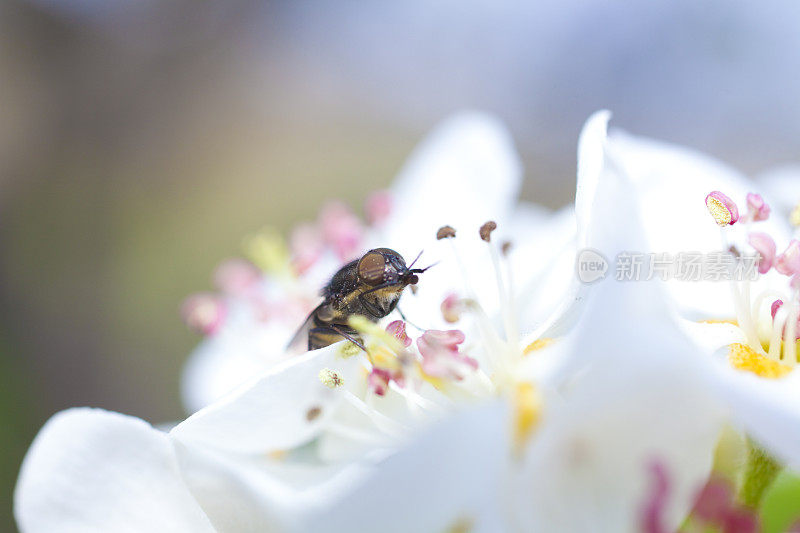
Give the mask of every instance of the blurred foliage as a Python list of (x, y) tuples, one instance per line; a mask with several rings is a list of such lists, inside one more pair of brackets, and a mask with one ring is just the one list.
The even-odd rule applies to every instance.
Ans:
[(765, 494), (761, 507), (761, 514), (763, 533), (782, 533), (788, 531), (791, 526), (800, 527), (800, 474), (786, 470), (779, 475)]
[(30, 421), (39, 419), (40, 415), (33, 391), (29, 388), (30, 378), (24, 367), (11, 357), (12, 348), (9, 344), (4, 332), (0, 329), (0, 429), (0, 481), (0, 528), (5, 531), (13, 531), (12, 498), (14, 485), (22, 458), (38, 428), (31, 424)]

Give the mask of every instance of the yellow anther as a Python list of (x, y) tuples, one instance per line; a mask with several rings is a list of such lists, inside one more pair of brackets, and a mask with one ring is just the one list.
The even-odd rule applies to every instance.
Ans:
[(738, 208), (732, 200), (720, 191), (713, 191), (706, 197), (705, 202), (708, 210), (718, 225), (723, 226), (736, 223), (739, 218)]
[(349, 358), (359, 354), (361, 350), (361, 348), (352, 342), (348, 342), (350, 341), (341, 344), (338, 350), (338, 356), (343, 359), (349, 359)]
[(749, 371), (760, 377), (775, 379), (783, 376), (790, 372), (793, 368), (768, 358), (758, 353), (748, 346), (740, 343), (735, 343), (730, 345), (728, 359), (731, 365), (736, 369)]
[(342, 385), (343, 385), (344, 381), (340, 374), (333, 370), (328, 368), (324, 368), (319, 372), (318, 376), (321, 382), (326, 386), (332, 389), (334, 389)]
[(792, 225), (796, 227), (800, 227), (800, 202), (794, 209), (791, 214), (790, 217), (790, 221)]
[(517, 383), (514, 393), (514, 444), (516, 452), (521, 453), (530, 436), (536, 427), (540, 419), (542, 407), (542, 398), (535, 386), (529, 383)]
[(541, 350), (551, 345), (556, 342), (556, 339), (550, 338), (541, 338), (536, 340), (531, 343), (523, 350), (523, 354), (527, 355), (535, 351)]
[(275, 274), (287, 274), (291, 271), (290, 266), (290, 256), (288, 248), (285, 241), (279, 232), (274, 228), (268, 227), (255, 234), (245, 238), (243, 242), (244, 253), (252, 263), (256, 265), (264, 271)]
[(354, 329), (364, 337), (368, 337), (370, 341), (367, 347), (369, 352), (373, 351), (374, 347), (381, 344), (393, 352), (400, 352), (403, 348), (399, 340), (393, 335), (377, 324), (360, 315), (355, 315), (348, 318), (348, 325)]
[(707, 199), (707, 207), (715, 221), (720, 226), (725, 226), (730, 224), (732, 218), (731, 213), (724, 203), (717, 199), (712, 197)]

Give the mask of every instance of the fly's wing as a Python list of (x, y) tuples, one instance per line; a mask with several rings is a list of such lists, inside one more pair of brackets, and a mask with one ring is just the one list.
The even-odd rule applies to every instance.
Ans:
[(297, 353), (302, 353), (308, 351), (308, 344), (309, 332), (314, 326), (314, 318), (317, 312), (323, 304), (319, 304), (308, 316), (299, 328), (286, 347), (287, 351)]
[(309, 333), (313, 326), (313, 319), (314, 313), (313, 311), (306, 319), (289, 342), (286, 348), (287, 351), (293, 353), (302, 353), (308, 350), (308, 339)]

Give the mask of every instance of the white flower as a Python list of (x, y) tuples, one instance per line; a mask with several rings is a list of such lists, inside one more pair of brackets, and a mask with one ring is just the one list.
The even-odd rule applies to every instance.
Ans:
[[(571, 264), (557, 307), (521, 342), (519, 320), (531, 316), (516, 310), (517, 295), (496, 238), (487, 225), (481, 233), (433, 244), (436, 253), (455, 253), (467, 270), (464, 309), (475, 325), (462, 332), (429, 331), (418, 340), (419, 351), (407, 345), (400, 329), (353, 321), (365, 340), (367, 355), (342, 343), (291, 358), (189, 417), (166, 435), (134, 419), (103, 412), (78, 410), (55, 417), (42, 431), (25, 460), (17, 489), (14, 511), (24, 532), (85, 530), (158, 531), (151, 518), (165, 506), (173, 522), (170, 530), (260, 531), (440, 531), (446, 528), (572, 530), (633, 531), (640, 523), (652, 461), (664, 465), (675, 485), (666, 521), (673, 526), (686, 512), (693, 493), (707, 474), (720, 417), (703, 376), (690, 373), (701, 358), (678, 332), (660, 302), (657, 288), (610, 284), (594, 295), (579, 328), (564, 336), (587, 292), (574, 277)], [(580, 140), (576, 240), (561, 248), (574, 257), (576, 243), (612, 251), (635, 245), (639, 216), (623, 208), (630, 191), (605, 157), (605, 112), (591, 118)], [(435, 321), (443, 297), (460, 278), (450, 273), (428, 284), (434, 296), (419, 295), (419, 315)], [(138, 442), (136, 454), (116, 453), (120, 442)], [(147, 486), (162, 483), (170, 492), (149, 494)], [(537, 335), (544, 330), (559, 334), (560, 340)], [(455, 212), (431, 225), (454, 222)], [(544, 272), (544, 282), (565, 272)], [(641, 291), (650, 296), (650, 305), (642, 305)], [(120, 486), (120, 492), (102, 490), (105, 485)], [(494, 305), (499, 320), (489, 319)]]
[[(514, 441), (505, 454), (506, 465), (497, 494), (487, 491), (480, 507), (473, 509), (474, 517), (496, 516), (489, 530), (556, 531), (636, 531), (643, 525), (653, 464), (668, 472), (670, 489), (662, 518), (664, 530), (674, 529), (686, 515), (711, 466), (712, 453), (723, 418), (721, 409), (703, 374), (697, 372), (700, 354), (679, 331), (657, 286), (607, 282), (589, 297), (590, 302), (578, 328), (557, 342), (520, 360), (511, 383), (498, 383), (497, 391), (514, 405)], [(581, 139), (577, 216), (582, 222), (579, 232), (582, 243), (611, 253), (642, 243), (636, 233), (641, 224), (638, 214), (625, 206), (631, 193), (604, 156), (606, 114), (597, 114), (588, 122)], [(467, 489), (456, 476), (440, 497), (457, 499)], [(433, 483), (438, 473), (408, 472), (408, 483)], [(433, 462), (420, 448), (420, 464)], [(450, 514), (450, 523), (459, 524), (459, 515)], [(537, 376), (535, 383), (524, 378), (526, 374)]]
[[(608, 151), (623, 176), (634, 185), (638, 207), (644, 214), (645, 244), (636, 251), (675, 254), (680, 252), (725, 253), (732, 245), (738, 253), (760, 253), (759, 274), (757, 280), (683, 282), (675, 280), (669, 282), (670, 293), (684, 329), (706, 353), (693, 373), (706, 379), (706, 387), (725, 405), (730, 422), (783, 463), (797, 467), (800, 463), (800, 373), (797, 369), (799, 347), (796, 343), (800, 310), (797, 280), (800, 264), (794, 258), (789, 207), (800, 201), (797, 183), (784, 180), (782, 189), (774, 183), (769, 189), (783, 196), (774, 202), (768, 191), (718, 162), (685, 149), (617, 133), (609, 138)], [(710, 193), (738, 205), (739, 221), (721, 228), (715, 224), (703, 201)], [(748, 505), (755, 506), (761, 494), (757, 489), (749, 496), (742, 496)], [(759, 479), (761, 492), (772, 479)]]
[[(301, 308), (311, 283), (288, 276), (285, 248), (268, 232), (248, 241), (252, 258), (271, 275), (260, 277), (249, 263), (226, 263), (216, 277), (223, 296), (210, 295), (189, 300), (184, 310), (189, 323), (209, 334), (187, 375), (189, 405), (202, 405), (243, 381), (251, 381), (164, 434), (135, 419), (95, 410), (68, 411), (53, 418), (39, 435), (24, 463), (15, 498), (15, 513), (23, 531), (119, 530), (156, 531), (154, 516), (177, 515), (163, 530), (198, 530), (209, 521), (217, 531), (319, 529), (319, 518), (336, 502), (338, 517), (360, 523), (361, 516), (339, 512), (370, 470), (385, 480), (387, 467), (381, 458), (416, 436), (429, 420), (441, 420), (452, 407), (426, 381), (404, 389), (390, 376), (391, 390), (380, 406), (361, 370), (372, 365), (362, 354), (343, 360), (336, 346), (287, 359), (282, 348), (295, 329), (281, 316), (264, 326), (258, 314), (289, 301), (291, 310)], [(487, 314), (494, 314), (501, 303), (492, 283), (498, 266), (499, 243), (484, 244), (478, 237), (478, 226), (491, 217), (502, 224), (495, 237), (510, 228), (530, 230), (529, 222), (535, 219), (543, 236), (535, 243), (554, 243), (559, 236), (572, 231), (572, 223), (562, 215), (556, 232), (539, 209), (519, 207), (521, 224), (510, 213), (519, 184), (519, 167), (506, 133), (491, 120), (479, 115), (465, 115), (448, 122), (414, 157), (398, 183), (394, 201), (403, 206), (373, 239), (411, 254), (418, 247), (428, 247), (426, 259), (446, 254), (449, 260), (426, 274), (426, 287), (410, 303), (410, 314), (430, 324), (447, 324), (437, 311), (443, 298), (464, 283), (452, 261), (455, 252), (476, 278), (468, 296), (482, 302), (482, 328), (492, 329)], [(459, 470), (472, 495), (455, 507), (464, 512), (476, 507), (487, 483), (498, 478), (486, 472), (487, 464), (502, 464), (502, 453), (476, 445), (484, 438), (487, 447), (506, 448), (503, 415), (479, 416), (468, 416), (470, 431), (459, 426), (454, 433), (445, 422), (434, 429), (435, 443), (413, 445), (385, 461), (402, 465), (403, 457), (417, 449), (440, 450), (439, 466), (454, 465), (439, 485), (446, 486)], [(458, 396), (488, 395), (487, 377), (478, 380), (473, 360), (450, 347), (449, 352), (466, 363), (466, 373), (441, 374), (435, 369), (449, 366), (448, 356), (429, 342), (420, 355), (429, 380), (438, 380)], [(425, 523), (425, 506), (435, 509), (430, 524), (442, 518), (443, 505), (433, 483), (417, 488), (403, 500), (419, 499), (412, 521)], [(352, 456), (352, 441), (375, 451), (358, 462), (327, 465), (319, 459)], [(446, 224), (456, 225), (463, 234), (454, 242), (436, 242), (436, 228)], [(313, 266), (325, 270), (338, 263), (328, 249)], [(378, 499), (370, 513), (378, 518), (381, 505), (389, 515), (395, 502)], [(304, 458), (303, 445), (315, 441), (317, 459)], [(472, 443), (461, 455), (452, 451), (461, 438)], [(169, 493), (148, 492), (151, 484), (173, 488)], [(132, 441), (139, 452), (128, 457), (130, 449), (117, 443)], [(364, 333), (380, 342), (382, 334), (367, 328)], [(235, 487), (254, 494), (232, 497)], [(515, 278), (525, 284), (527, 267)], [(105, 485), (116, 485), (120, 490), (104, 492)], [(518, 250), (530, 252), (523, 238)], [(336, 234), (350, 243), (348, 231)], [(292, 460), (277, 460), (289, 452)], [(470, 483), (470, 470), (478, 477)]]
[[(35, 441), (23, 466), (15, 497), (15, 517), (22, 533), (191, 532), (336, 531), (373, 531), (376, 527), (388, 531), (436, 531), (448, 526), (441, 518), (475, 509), (498, 477), (488, 463), (494, 460), (499, 470), (503, 449), (496, 436), (501, 435), (505, 419), (498, 405), (470, 413), (466, 425), (461, 414), (421, 436), (413, 445), (385, 459), (370, 458), (342, 467), (329, 467), (256, 455), (233, 454), (196, 444), (192, 439), (166, 434), (137, 419), (100, 410), (74, 409), (61, 413), (49, 421)], [(442, 475), (440, 483), (410, 484), (408, 474), (430, 466), (418, 462), (422, 448)], [(443, 501), (440, 495), (454, 476), (459, 476), (465, 489)]]
[[(212, 328), (198, 327), (210, 335), (199, 345), (186, 367), (183, 382), (184, 403), (191, 413), (217, 400), (250, 377), (292, 356), (285, 349), (296, 329), (318, 301), (318, 291), (343, 262), (372, 247), (390, 247), (409, 259), (424, 251), (421, 262), (438, 265), (423, 274), (417, 294), (405, 294), (400, 306), (409, 319), (427, 329), (442, 329), (448, 326), (438, 311), (443, 300), (453, 293), (465, 297), (462, 270), (453, 262), (453, 247), (471, 274), (470, 286), (490, 317), (495, 315), (501, 306), (493, 282), (495, 268), (483, 242), (475, 237), (481, 224), (492, 219), (500, 225), (495, 239), (512, 243), (509, 259), (515, 283), (524, 302), (522, 326), (526, 328), (547, 318), (561, 302), (565, 287), (573, 280), (568, 269), (563, 268), (572, 261), (574, 222), (570, 209), (553, 215), (541, 207), (516, 201), (522, 179), (520, 163), (507, 130), (492, 117), (476, 113), (463, 113), (444, 122), (415, 150), (387, 195), (373, 196), (366, 212), (377, 211), (381, 216), (371, 216), (372, 225), (364, 228), (346, 207), (334, 203), (324, 207), (318, 224), (298, 227), (288, 247), (273, 230), (249, 239), (246, 247), (252, 259), (267, 271), (254, 277), (241, 262), (224, 264), (216, 278), (223, 295), (214, 299), (207, 297), (202, 302), (215, 301), (225, 312), (208, 311), (210, 305), (195, 307), (211, 317)], [(456, 228), (459, 238), (447, 243), (435, 240), (437, 229), (446, 224)], [(544, 287), (534, 284), (546, 272), (549, 280)], [(560, 264), (556, 265), (552, 259), (560, 252)], [(532, 290), (537, 290), (537, 298), (529, 297)], [(190, 324), (194, 316), (186, 313)]]

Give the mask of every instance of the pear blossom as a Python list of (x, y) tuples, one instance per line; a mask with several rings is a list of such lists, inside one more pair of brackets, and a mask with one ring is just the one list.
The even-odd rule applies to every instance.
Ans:
[[(591, 117), (580, 139), (575, 239), (555, 250), (554, 261), (519, 289), (511, 255), (502, 254), (501, 221), (437, 241), (459, 267), (464, 299), (464, 329), (430, 328), (411, 343), (404, 323), (385, 326), (354, 317), (350, 324), (364, 338), (364, 351), (346, 341), (287, 359), (259, 374), (164, 433), (136, 419), (102, 411), (76, 410), (60, 414), (45, 426), (25, 460), (16, 491), (15, 512), (22, 531), (153, 531), (152, 516), (167, 513), (170, 531), (354, 531), (379, 529), (391, 531), (502, 530), (636, 531), (648, 502), (643, 499), (652, 461), (663, 464), (671, 479), (670, 499), (660, 504), (671, 528), (679, 524), (710, 471), (711, 451), (724, 417), (701, 369), (706, 362), (672, 322), (659, 286), (606, 282), (590, 292), (572, 274), (544, 320), (530, 320), (543, 310), (517, 304), (524, 293), (553, 287), (561, 256), (575, 257), (578, 245), (592, 246), (609, 253), (640, 244), (641, 219), (624, 203), (631, 191), (606, 156), (606, 112)], [(437, 293), (421, 316), (433, 324), (442, 296), (452, 294), (455, 279), (443, 279), (441, 286), (428, 281)], [(116, 442), (141, 442), (133, 456), (117, 453)], [(149, 494), (150, 484), (164, 485), (170, 492)], [(101, 487), (109, 484), (120, 488), (106, 496)], [(422, 287), (416, 307), (425, 310)], [(523, 240), (515, 248), (531, 254)]]
[[(423, 252), (421, 261), (437, 265), (425, 273), (416, 294), (406, 294), (399, 305), (405, 315), (425, 329), (471, 328), (474, 321), (466, 314), (460, 324), (452, 311), (445, 316), (438, 312), (447, 296), (467, 300), (462, 276), (465, 264), (473, 278), (469, 283), (489, 315), (495, 315), (501, 304), (492, 284), (474, 281), (494, 278), (495, 262), (478, 239), (436, 239), (437, 229), (451, 225), (463, 231), (475, 231), (489, 219), (497, 220), (501, 242), (514, 239), (516, 246), (508, 255), (507, 266), (528, 307), (522, 311), (526, 326), (543, 322), (563, 302), (563, 291), (571, 284), (571, 273), (562, 266), (571, 262), (576, 227), (570, 208), (553, 215), (543, 208), (516, 200), (521, 184), (521, 164), (506, 129), (491, 117), (477, 113), (462, 113), (444, 122), (416, 149), (389, 190), (370, 194), (364, 207), (370, 225), (364, 224), (343, 202), (324, 204), (317, 222), (302, 224), (292, 231), (288, 243), (270, 228), (245, 240), (248, 261), (239, 260), (235, 263), (260, 267), (260, 273), (240, 272), (247, 290), (231, 290), (222, 282), (231, 262), (224, 263), (214, 277), (221, 292), (215, 299), (226, 313), (210, 327), (196, 328), (207, 335), (194, 352), (185, 369), (182, 387), (185, 407), (191, 413), (217, 400), (258, 372), (264, 371), (294, 355), (287, 347), (300, 324), (319, 301), (318, 291), (345, 261), (372, 247), (390, 247), (408, 258)], [(554, 250), (560, 259), (559, 265), (541, 260), (543, 250)], [(386, 322), (403, 318), (393, 314)], [(537, 299), (528, 297), (535, 290)]]
[[(750, 438), (750, 446), (764, 471), (776, 472), (780, 465), (800, 466), (800, 375), (797, 369), (800, 298), (794, 281), (798, 271), (797, 240), (792, 239), (792, 230), (787, 210), (770, 210), (770, 205), (782, 205), (773, 201), (768, 190), (709, 158), (681, 148), (618, 133), (609, 137), (607, 149), (615, 164), (634, 188), (636, 205), (645, 213), (667, 210), (675, 214), (669, 217), (645, 217), (644, 222), (646, 241), (641, 251), (677, 253), (689, 250), (706, 253), (759, 253), (758, 277), (719, 281), (681, 282), (675, 279), (668, 283), (670, 300), (684, 329), (707, 355), (698, 362), (697, 374), (705, 376), (708, 390), (714, 392), (726, 407), (730, 423)], [(755, 507), (772, 478), (745, 475), (738, 497), (748, 506)], [(720, 204), (733, 212), (737, 203), (747, 205), (748, 213), (734, 225), (715, 227), (726, 216), (720, 216)], [(701, 198), (717, 191), (727, 199), (705, 209)], [(757, 486), (747, 494), (750, 480)]]

